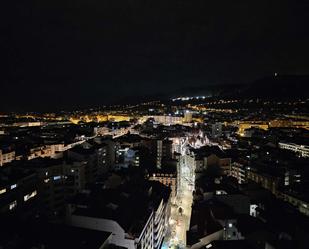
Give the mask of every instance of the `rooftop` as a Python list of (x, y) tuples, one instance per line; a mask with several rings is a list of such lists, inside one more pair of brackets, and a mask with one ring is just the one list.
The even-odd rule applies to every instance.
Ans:
[(162, 199), (167, 200), (170, 194), (170, 189), (158, 182), (151, 182), (145, 181), (141, 183), (129, 183), (123, 184), (113, 189), (106, 189), (96, 188), (92, 189), (90, 194), (79, 194), (70, 202), (73, 204), (87, 206), (87, 208), (77, 208), (74, 214), (78, 215), (116, 220), (122, 228), (127, 232), (134, 236), (138, 236), (141, 232), (147, 220), (154, 209), (157, 209)]

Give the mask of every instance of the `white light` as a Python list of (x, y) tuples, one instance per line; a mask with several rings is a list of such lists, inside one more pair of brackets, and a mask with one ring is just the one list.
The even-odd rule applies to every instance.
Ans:
[(231, 224), (233, 223), (230, 223), (228, 225), (230, 229), (233, 225)]
[(34, 191), (33, 192), (29, 194), (24, 196), (24, 201), (27, 201), (37, 195), (37, 191), (36, 190)]
[(55, 176), (54, 175), (53, 180), (57, 180), (61, 179), (61, 176)]
[(11, 190), (17, 187), (17, 184), (13, 184), (12, 186), (11, 184)]
[(212, 246), (212, 244), (208, 244), (207, 246), (206, 244), (206, 248), (211, 248)]
[(17, 201), (16, 200), (14, 201), (13, 202), (9, 204), (9, 210), (10, 210), (14, 209), (17, 205)]

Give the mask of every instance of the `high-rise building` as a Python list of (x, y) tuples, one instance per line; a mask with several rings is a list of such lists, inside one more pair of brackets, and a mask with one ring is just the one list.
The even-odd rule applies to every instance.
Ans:
[(143, 183), (128, 183), (112, 189), (105, 189), (99, 188), (94, 191), (90, 190), (84, 193), (79, 194), (78, 198), (71, 199), (68, 209), (67, 223), (73, 226), (106, 232), (112, 233), (110, 244), (114, 244), (117, 247), (132, 249), (160, 249), (164, 238), (167, 231), (167, 227), (170, 214), (170, 210), (171, 192), (169, 188), (158, 182), (152, 181), (146, 181)]
[(192, 112), (191, 112), (187, 110), (184, 112), (184, 123), (188, 123), (192, 122)]
[(222, 136), (222, 123), (218, 122), (217, 122), (213, 124), (212, 123), (211, 129), (212, 127), (212, 136), (213, 138), (217, 138)]
[(38, 192), (37, 179), (36, 175), (33, 171), (16, 169), (13, 164), (6, 167), (2, 167), (0, 173), (0, 214), (9, 213), (14, 213), (24, 218), (33, 214), (38, 206), (37, 203)]

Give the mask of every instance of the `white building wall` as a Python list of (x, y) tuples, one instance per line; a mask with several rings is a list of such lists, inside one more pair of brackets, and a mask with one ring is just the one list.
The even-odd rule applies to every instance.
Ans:
[(130, 249), (135, 249), (135, 241), (130, 239), (126, 239), (125, 236), (125, 232), (123, 228), (115, 221), (106, 219), (89, 217), (84, 216), (72, 215), (71, 215), (70, 219), (69, 224), (73, 226), (85, 228), (90, 229), (107, 232), (111, 232), (112, 233), (111, 242), (113, 244), (124, 247)]

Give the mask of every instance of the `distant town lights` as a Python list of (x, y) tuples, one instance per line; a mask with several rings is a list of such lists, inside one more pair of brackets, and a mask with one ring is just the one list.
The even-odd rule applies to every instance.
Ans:
[(173, 98), (172, 101), (187, 101), (197, 99), (197, 100), (200, 99), (204, 99), (208, 96), (188, 96), (184, 97), (181, 97)]

